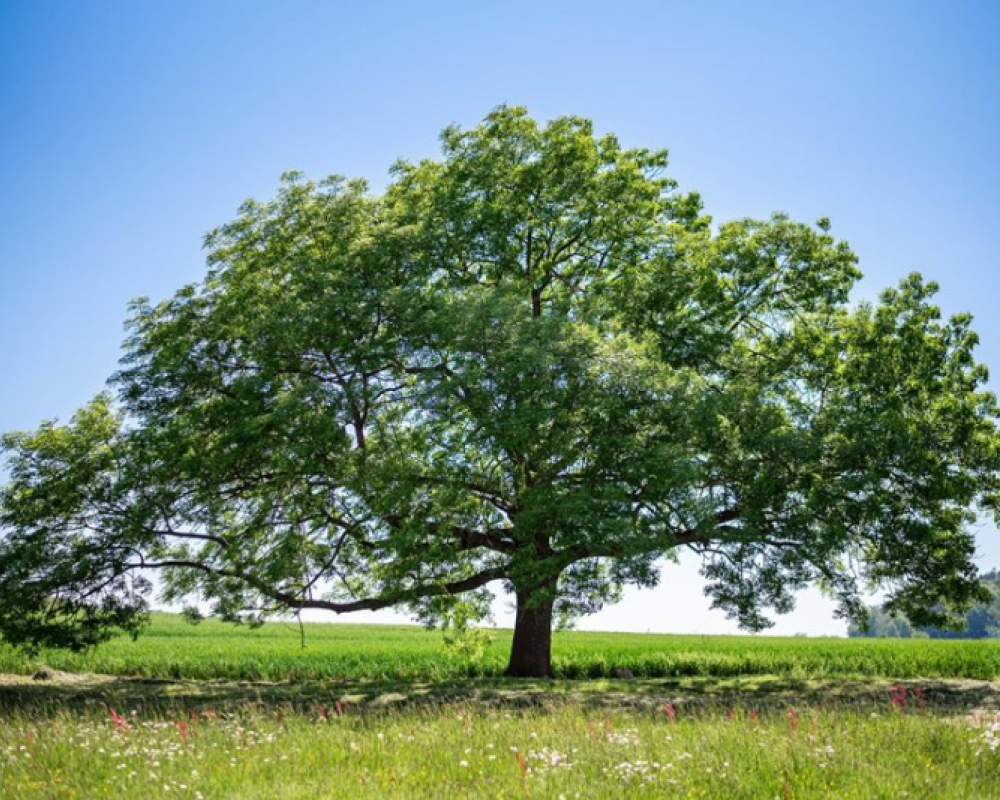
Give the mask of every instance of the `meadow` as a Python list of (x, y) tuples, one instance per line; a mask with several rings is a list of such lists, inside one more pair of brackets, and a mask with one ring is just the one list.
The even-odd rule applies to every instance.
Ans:
[(273, 798), (337, 797), (550, 798), (713, 797), (724, 798), (897, 797), (1000, 797), (1000, 715), (982, 713), (945, 718), (886, 702), (877, 712), (800, 706), (762, 711), (746, 706), (685, 711), (670, 703), (646, 711), (550, 700), (534, 708), (496, 707), (464, 702), (362, 712), (340, 703), (315, 703), (309, 708), (264, 703), (162, 712), (102, 704), (84, 712), (63, 710), (46, 715), (24, 711), (4, 715), (0, 727), (0, 795), (8, 798), (134, 796)]
[[(176, 617), (157, 615), (145, 637), (116, 640), (85, 654), (47, 652), (31, 657), (0, 647), (0, 797), (20, 798), (134, 795), (197, 798), (399, 797), (584, 798), (681, 797), (740, 798), (1000, 797), (1000, 661), (995, 643), (950, 640), (869, 640), (558, 633), (554, 657), (561, 677), (552, 681), (511, 681), (500, 678), (510, 634), (501, 630), (479, 658), (445, 647), (440, 633), (407, 626), (269, 624), (260, 629), (236, 628), (209, 620), (193, 628)], [(614, 677), (618, 668), (630, 669), (634, 678)]]
[[(0, 644), (0, 673), (31, 674), (41, 665), (68, 672), (86, 672), (135, 677), (180, 679), (386, 681), (435, 681), (502, 676), (509, 650), (511, 631), (492, 631), (493, 641), (477, 656), (445, 647), (440, 632), (409, 626), (306, 623), (303, 628), (288, 622), (274, 622), (255, 629), (208, 620), (193, 626), (178, 616), (156, 614), (149, 629), (135, 641), (124, 636), (85, 653), (49, 650), (31, 658)], [(629, 670), (636, 678), (771, 676), (795, 678), (885, 678), (889, 679), (948, 678), (990, 680), (1000, 677), (1000, 641), (856, 639), (748, 636), (707, 636), (571, 632), (554, 633), (553, 665), (556, 676), (565, 679), (614, 678), (620, 668)]]

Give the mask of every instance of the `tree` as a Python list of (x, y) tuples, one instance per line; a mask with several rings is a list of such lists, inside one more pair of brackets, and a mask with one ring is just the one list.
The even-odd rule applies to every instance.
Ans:
[(490, 586), (501, 585), (517, 600), (509, 676), (548, 676), (552, 623), (601, 608), (627, 584), (655, 585), (658, 560), (685, 548), (699, 553), (713, 603), (753, 631), (769, 626), (765, 610), (789, 611), (796, 590), (819, 581), (848, 617), (864, 616), (860, 592), (871, 584), (890, 587), (888, 606), (920, 624), (938, 622), (984, 596), (972, 560), (976, 543), (967, 525), (981, 509), (996, 509), (1000, 471), (996, 405), (972, 352), (977, 339), (965, 314), (945, 321), (929, 300), (937, 288), (914, 274), (873, 302), (849, 308), (848, 294), (860, 274), (849, 246), (832, 238), (827, 220), (806, 226), (780, 215), (713, 226), (696, 194), (683, 194), (665, 174), (666, 152), (623, 148), (614, 136), (595, 137), (589, 121), (569, 116), (540, 126), (521, 109), (500, 107), (475, 128), (444, 130), (441, 160), (396, 163), (388, 189), (376, 196), (361, 181), (285, 179), (275, 200), (244, 203), (237, 219), (207, 236), (208, 276), (161, 303), (133, 303), (121, 368), (104, 394), (68, 422), (5, 436), (10, 479), (1, 497), (0, 630), (10, 642), (86, 646), (119, 629), (138, 630), (149, 590), (141, 576), (159, 569), (168, 599), (197, 596), (225, 618), (250, 619), (309, 607), (341, 612), (399, 606), (428, 621), (474, 618), (488, 611)]
[(905, 617), (888, 615), (880, 606), (869, 607), (867, 617), (867, 626), (863, 628), (855, 624), (849, 626), (848, 635), (852, 637), (883, 637), (908, 638), (912, 635), (934, 638), (966, 638), (971, 639), (994, 638), (1000, 636), (1000, 572), (993, 570), (982, 575), (980, 579), (987, 593), (988, 601), (975, 603), (967, 611), (961, 625), (942, 629), (935, 626), (927, 626), (919, 627), (914, 631)]
[(868, 609), (866, 625), (862, 627), (853, 623), (848, 626), (848, 637), (885, 638), (910, 638), (914, 635), (912, 628), (905, 617), (894, 617), (887, 613), (879, 606), (875, 606)]

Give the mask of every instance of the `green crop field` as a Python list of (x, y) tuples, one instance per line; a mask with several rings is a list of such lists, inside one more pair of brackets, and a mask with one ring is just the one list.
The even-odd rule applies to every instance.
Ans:
[[(500, 678), (511, 633), (501, 630), (478, 659), (446, 647), (440, 633), (407, 626), (270, 624), (255, 630), (210, 621), (192, 627), (177, 617), (159, 614), (139, 640), (119, 639), (86, 653), (43, 652), (31, 657), (0, 645), (0, 796), (5, 798), (98, 797), (120, 794), (196, 798), (349, 797), (451, 798), (814, 797), (1000, 797), (1000, 646), (989, 641), (831, 639), (560, 633), (555, 636), (555, 681), (513, 681)], [(633, 678), (614, 677), (619, 668), (629, 669)]]
[[(294, 624), (276, 622), (255, 630), (208, 620), (194, 627), (176, 616), (156, 614), (148, 631), (136, 641), (124, 637), (86, 653), (44, 652), (31, 659), (0, 645), (0, 672), (29, 674), (41, 664), (60, 670), (152, 678), (258, 680), (435, 680), (501, 676), (510, 642), (510, 631), (502, 629), (479, 659), (446, 649), (441, 634), (414, 626), (335, 624), (305, 624), (303, 633)], [(892, 679), (951, 678), (990, 680), (1000, 677), (1000, 643), (995, 641), (929, 640), (816, 639), (751, 636), (712, 636), (568, 632), (554, 634), (554, 666), (557, 677), (569, 679), (614, 677), (618, 668), (628, 669), (636, 678), (771, 676), (833, 678), (879, 677)]]

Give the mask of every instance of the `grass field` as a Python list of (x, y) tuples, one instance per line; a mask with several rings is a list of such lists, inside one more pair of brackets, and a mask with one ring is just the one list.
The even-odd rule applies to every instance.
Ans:
[(362, 797), (530, 797), (549, 798), (716, 797), (720, 798), (885, 797), (987, 798), (1000, 796), (1000, 754), (995, 748), (999, 718), (992, 715), (941, 717), (887, 703), (878, 712), (796, 706), (759, 712), (749, 706), (682, 711), (669, 704), (645, 710), (550, 700), (530, 710), (463, 702), (359, 713), (353, 706), (315, 703), (309, 708), (262, 703), (162, 713), (140, 708), (96, 706), (87, 711), (5, 714), (0, 723), (0, 795), (6, 798), (136, 796), (267, 798)]
[[(135, 642), (124, 637), (84, 654), (45, 652), (31, 659), (0, 645), (0, 672), (30, 674), (41, 664), (61, 670), (153, 678), (255, 680), (447, 680), (471, 677), (497, 677), (503, 673), (512, 633), (502, 629), (480, 660), (446, 650), (440, 633), (413, 626), (305, 624), (304, 648), (297, 625), (278, 622), (253, 630), (208, 620), (194, 627), (176, 616), (156, 615), (149, 630)], [(952, 678), (990, 680), (1000, 677), (1000, 641), (828, 639), (565, 632), (554, 635), (553, 662), (556, 676), (568, 679), (613, 678), (617, 668), (627, 668), (638, 678), (723, 677), (759, 675), (805, 678)]]
[[(207, 621), (196, 628), (162, 614), (139, 641), (117, 640), (85, 655), (46, 652), (32, 659), (0, 647), (0, 798), (131, 796), (205, 798), (339, 797), (408, 798), (621, 798), (644, 797), (776, 798), (987, 798), (1000, 796), (1000, 658), (995, 643), (931, 640), (893, 641), (563, 633), (556, 636), (555, 659), (562, 678), (552, 681), (511, 681), (500, 678), (510, 634), (502, 631), (480, 661), (446, 651), (439, 633), (401, 626), (306, 625), (304, 649), (296, 626), (276, 624), (252, 631)], [(607, 678), (618, 666), (633, 670), (635, 679)]]

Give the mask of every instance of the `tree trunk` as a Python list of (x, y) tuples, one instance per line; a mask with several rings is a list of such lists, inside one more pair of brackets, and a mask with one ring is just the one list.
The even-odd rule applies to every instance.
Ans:
[(527, 590), (516, 590), (517, 607), (515, 626), (509, 664), (505, 672), (506, 677), (527, 678), (553, 678), (551, 663), (551, 640), (554, 597), (554, 586), (537, 586)]

